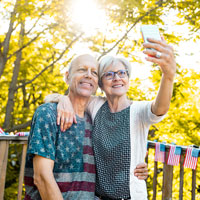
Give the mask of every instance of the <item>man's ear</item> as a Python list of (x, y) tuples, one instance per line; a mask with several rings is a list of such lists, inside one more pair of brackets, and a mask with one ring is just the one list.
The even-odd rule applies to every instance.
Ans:
[(68, 85), (69, 83), (69, 72), (67, 70), (65, 73), (65, 81)]

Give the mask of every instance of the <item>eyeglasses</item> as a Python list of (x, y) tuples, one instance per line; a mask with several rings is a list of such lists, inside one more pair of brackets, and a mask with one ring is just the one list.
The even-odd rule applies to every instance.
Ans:
[(119, 70), (115, 72), (111, 71), (103, 73), (102, 77), (105, 77), (106, 80), (113, 80), (116, 74), (121, 78), (125, 78), (127, 74), (128, 77), (129, 75), (128, 70)]

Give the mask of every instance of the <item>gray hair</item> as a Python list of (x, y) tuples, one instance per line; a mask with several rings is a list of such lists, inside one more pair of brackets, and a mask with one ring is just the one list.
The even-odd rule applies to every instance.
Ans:
[(128, 70), (128, 73), (130, 77), (131, 71), (131, 66), (130, 62), (123, 58), (116, 57), (112, 56), (105, 56), (103, 57), (102, 57), (99, 63), (99, 68), (98, 72), (99, 80), (99, 86), (102, 87), (102, 84), (101, 79), (103, 75), (103, 74), (107, 68), (108, 67), (111, 65), (114, 65), (119, 62), (123, 64), (126, 70)]

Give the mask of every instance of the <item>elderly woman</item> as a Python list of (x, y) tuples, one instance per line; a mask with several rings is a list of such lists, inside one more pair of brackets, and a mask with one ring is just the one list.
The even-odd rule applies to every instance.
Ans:
[[(131, 101), (128, 99), (126, 94), (129, 87), (129, 76), (131, 73), (131, 66), (127, 60), (110, 56), (106, 56), (101, 59), (99, 66), (99, 86), (106, 93), (106, 98), (97, 97), (93, 97), (88, 105), (88, 111), (93, 119), (94, 126), (92, 138), (95, 156), (97, 174), (96, 185), (96, 196), (103, 200), (121, 199), (142, 200), (147, 200), (146, 182), (137, 178), (136, 174), (134, 174), (134, 170), (138, 164), (144, 162), (145, 157), (148, 131), (151, 124), (161, 121), (165, 113), (168, 111), (173, 88), (173, 81), (176, 70), (176, 64), (173, 53), (173, 49), (162, 39), (162, 41), (152, 39), (148, 39), (151, 43), (144, 44), (144, 47), (148, 49), (143, 52), (149, 56), (146, 59), (151, 62), (158, 64), (162, 72), (162, 77), (159, 90), (156, 99), (153, 101)], [(66, 98), (61, 98), (60, 104), (68, 105), (68, 109), (64, 111), (62, 110), (64, 117), (61, 118), (67, 118), (66, 113), (70, 110), (69, 106), (69, 102)], [(61, 121), (63, 124), (63, 119)]]

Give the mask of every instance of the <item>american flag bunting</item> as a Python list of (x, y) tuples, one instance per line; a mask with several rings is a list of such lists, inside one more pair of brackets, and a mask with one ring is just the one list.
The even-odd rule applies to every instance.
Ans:
[(181, 151), (181, 147), (179, 146), (171, 145), (170, 148), (167, 161), (167, 165), (169, 165), (178, 166), (180, 162)]
[(29, 132), (18, 132), (14, 135), (19, 136), (28, 136), (29, 134)]
[(0, 135), (5, 135), (5, 133), (1, 127), (0, 128)]
[(159, 161), (164, 163), (165, 161), (165, 144), (164, 144), (157, 142), (155, 146), (155, 161)]
[(183, 165), (184, 167), (193, 169), (195, 170), (197, 166), (198, 157), (200, 149), (196, 149), (191, 147), (188, 147), (186, 151), (186, 154), (185, 159)]

